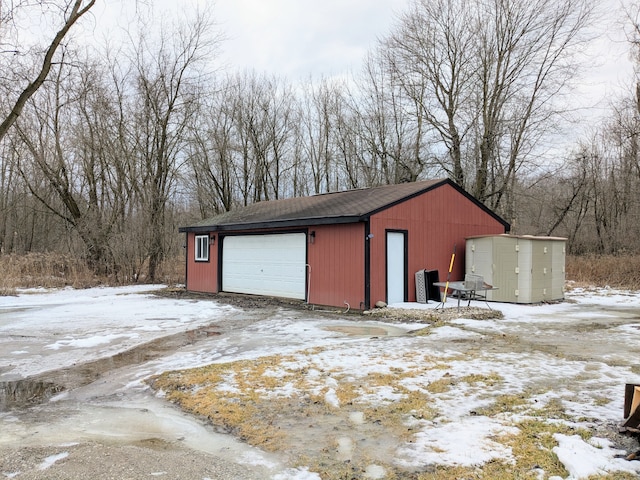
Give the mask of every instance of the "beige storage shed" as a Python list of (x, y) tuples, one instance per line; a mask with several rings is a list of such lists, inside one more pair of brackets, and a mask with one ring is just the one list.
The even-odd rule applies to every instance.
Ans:
[(554, 237), (504, 235), (475, 236), (466, 238), (466, 247), (465, 270), (467, 274), (483, 275), (485, 283), (498, 288), (487, 292), (487, 300), (515, 303), (535, 303), (547, 301), (555, 301), (564, 299), (565, 268), (566, 238)]

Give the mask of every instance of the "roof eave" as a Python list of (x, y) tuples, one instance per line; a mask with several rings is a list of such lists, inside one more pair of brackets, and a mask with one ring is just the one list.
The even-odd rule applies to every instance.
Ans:
[(196, 226), (180, 227), (178, 231), (182, 233), (192, 232), (195, 233), (222, 232), (229, 232), (260, 229), (274, 229), (320, 225), (341, 224), (357, 223), (365, 221), (369, 215), (361, 216), (350, 216), (326, 217), (279, 220), (260, 222), (254, 222), (212, 225), (200, 225)]

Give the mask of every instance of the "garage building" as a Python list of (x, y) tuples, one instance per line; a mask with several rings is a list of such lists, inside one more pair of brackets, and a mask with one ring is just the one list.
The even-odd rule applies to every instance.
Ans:
[(366, 309), (380, 301), (395, 303), (415, 300), (415, 272), (424, 269), (438, 271), (446, 277), (454, 244), (457, 252), (452, 278), (462, 278), (464, 273), (465, 237), (500, 234), (509, 231), (509, 224), (450, 180), (438, 179), (255, 203), (179, 229), (186, 234), (186, 289), (198, 292), (231, 292), (299, 299), (311, 304)]

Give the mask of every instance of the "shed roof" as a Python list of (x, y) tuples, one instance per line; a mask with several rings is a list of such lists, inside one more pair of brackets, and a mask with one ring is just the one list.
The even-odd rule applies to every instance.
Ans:
[(373, 214), (443, 185), (450, 185), (467, 197), (509, 229), (509, 224), (449, 179), (430, 180), (335, 192), (309, 196), (259, 202), (205, 219), (193, 225), (179, 228), (179, 232), (195, 232), (228, 231), (264, 228), (286, 227), (358, 222), (366, 220)]

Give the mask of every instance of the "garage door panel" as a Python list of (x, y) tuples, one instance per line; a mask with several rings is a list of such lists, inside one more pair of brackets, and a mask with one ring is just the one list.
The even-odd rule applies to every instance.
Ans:
[(290, 234), (252, 235), (225, 237), (223, 245), (223, 290), (229, 292), (244, 293), (302, 299), (306, 298), (305, 266), (306, 262), (306, 235), (302, 233)]

